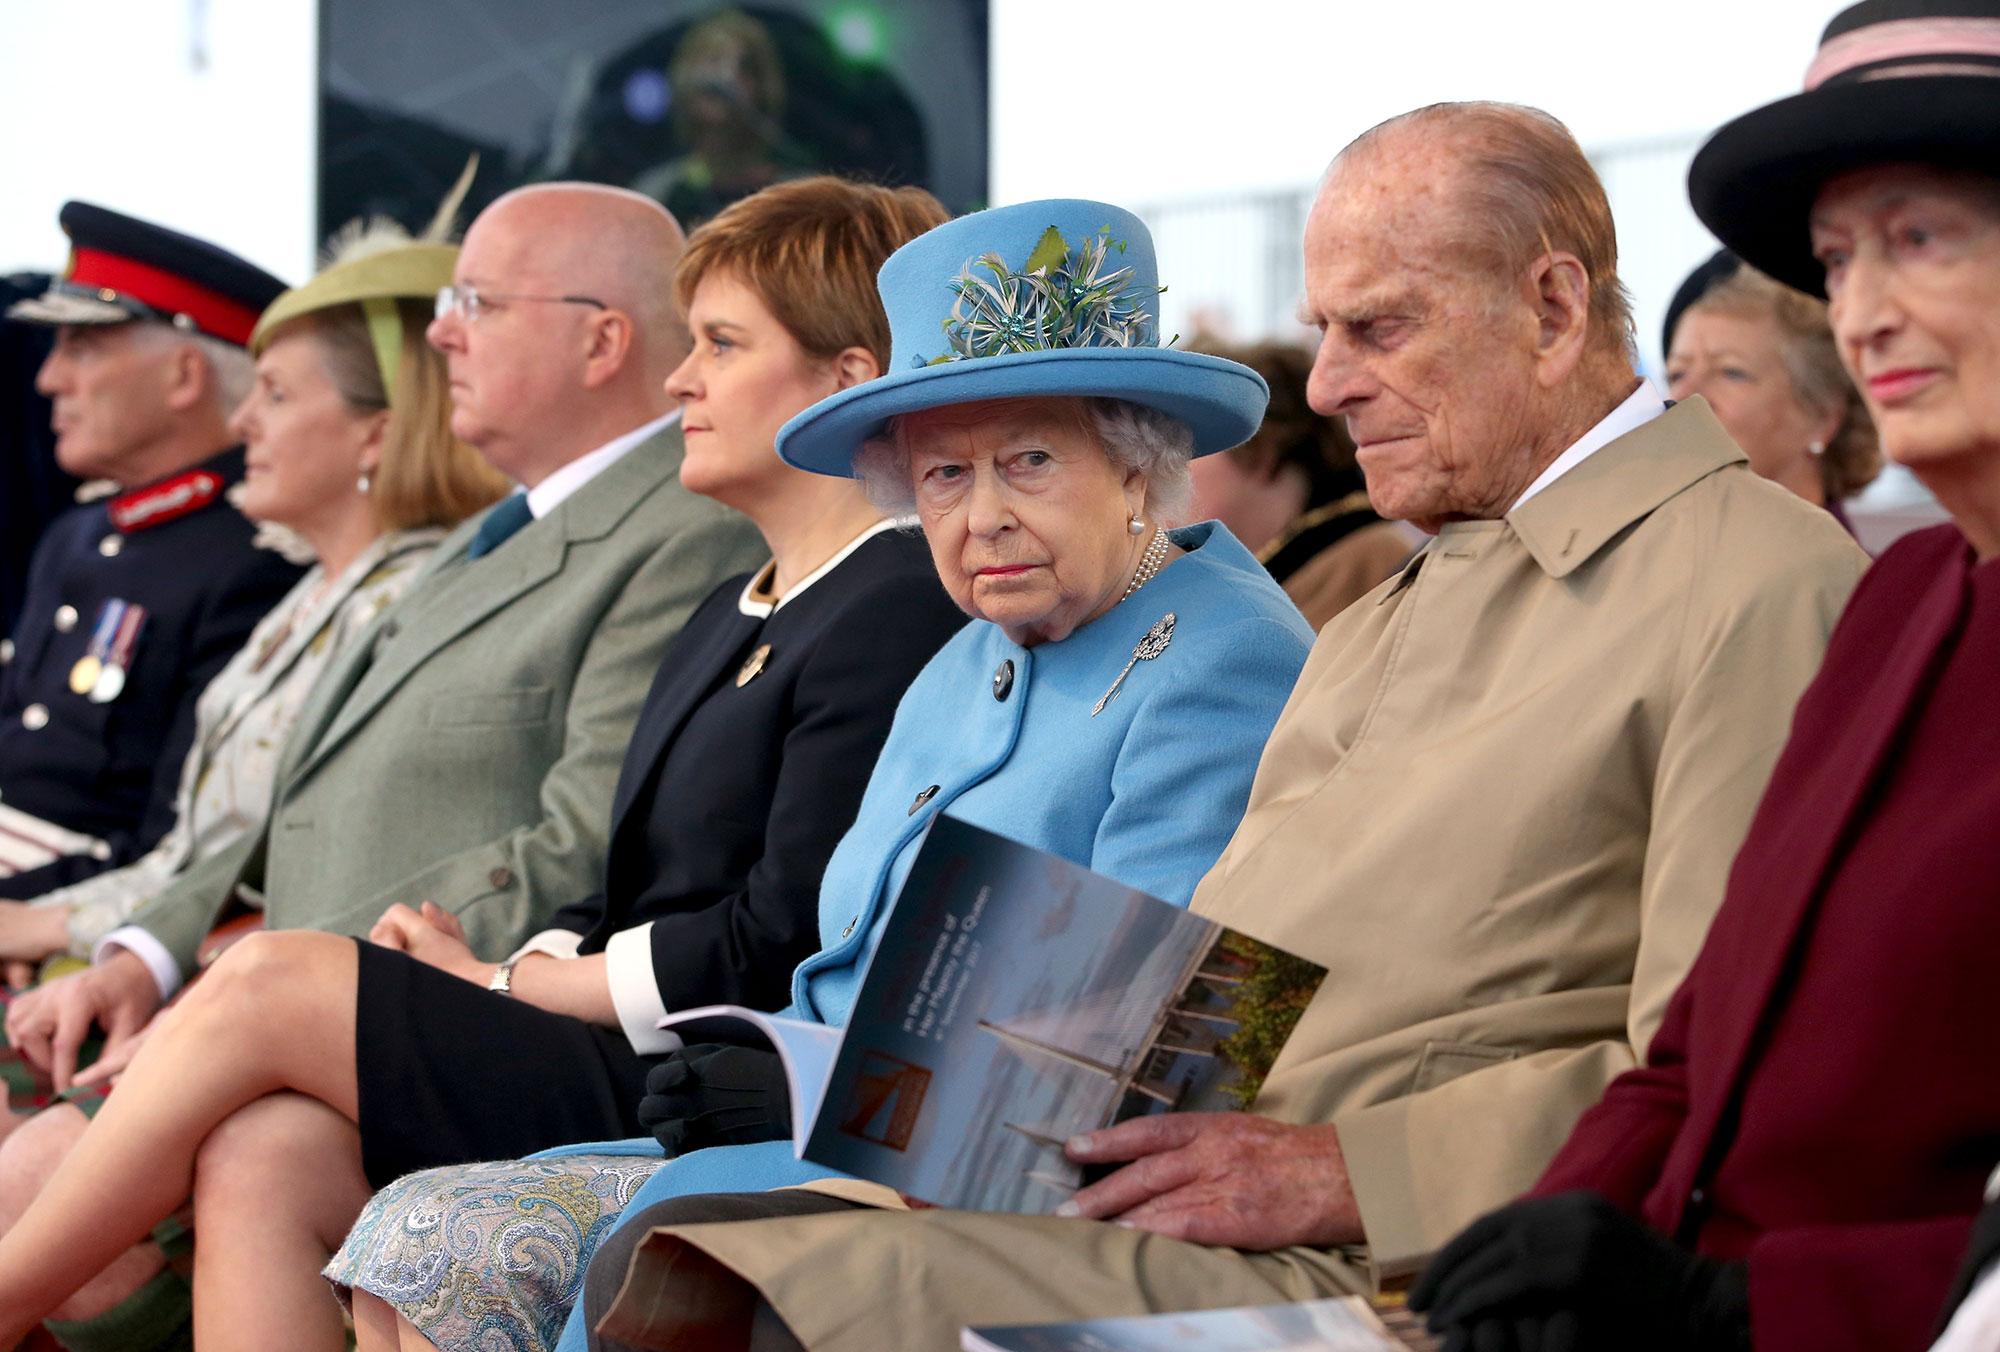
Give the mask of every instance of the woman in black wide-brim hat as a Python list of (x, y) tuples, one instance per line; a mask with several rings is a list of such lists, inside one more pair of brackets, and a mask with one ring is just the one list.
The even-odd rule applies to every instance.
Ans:
[[(1992, 864), (2000, 812), (2000, 0), (1868, 0), (1833, 19), (1799, 95), (1747, 114), (1719, 130), (1696, 156), (1689, 180), (1696, 213), (1750, 266), (1825, 298), (1840, 353), (1880, 430), (1884, 451), (1924, 481), (1953, 519), (1895, 543), (1860, 584), (1806, 693), (1701, 954), (1667, 1013), (1642, 1069), (1621, 1077), (1581, 1120), (1529, 1198), (1485, 1216), (1445, 1247), (1410, 1295), (1451, 1349), (1664, 1348), (1914, 1352), (1931, 1344), (2000, 1143), (2000, 1090), (1990, 1030), (2000, 1023), (2000, 878)], [(1956, 1311), (1937, 1352), (2000, 1347), (2000, 1291), (1975, 1292)]]

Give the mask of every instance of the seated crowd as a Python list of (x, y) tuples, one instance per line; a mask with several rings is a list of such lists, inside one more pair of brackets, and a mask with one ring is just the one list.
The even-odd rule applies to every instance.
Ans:
[[(0, 660), (0, 936), (12, 1114), (0, 1118), (0, 1347), (380, 1349), (945, 1349), (964, 1328), (1402, 1292), (1449, 1349), (2000, 1349), (2000, 1214), (1981, 1199), (2000, 1156), (2000, 1098), (1974, 1030), (1996, 1016), (1984, 944), (2000, 937), (2000, 718), (2000, 115), (1996, 0), (1862, 0), (1828, 26), (1804, 92), (1724, 125), (1693, 162), (1693, 206), (1728, 249), (1690, 278), (1667, 318), (1667, 391), (1640, 377), (1605, 189), (1559, 121), (1513, 104), (1434, 104), (1376, 126), (1333, 158), (1302, 240), (1314, 352), (1163, 343), (1146, 225), (1102, 201), (1032, 201), (953, 218), (925, 191), (803, 177), (743, 197), (690, 234), (639, 194), (575, 182), (515, 189), (449, 243), (454, 203), (417, 239), (379, 225), (343, 234), (319, 275), (294, 289), (210, 243), (79, 202), (64, 208), (71, 271), (7, 313), (55, 332), (41, 371), (64, 471), (112, 485), (46, 530)], [(1050, 1216), (931, 1209), (795, 1156), (784, 1072), (774, 1051), (689, 1045), (657, 1026), (668, 1012), (729, 1002), (839, 1028), (928, 827), (944, 812), (1305, 956), (1328, 972), (1248, 1112), (1142, 1116), (1065, 1143), (1091, 1180)], [(1868, 559), (1841, 508), (1887, 458), (1915, 473), (1952, 516)]]

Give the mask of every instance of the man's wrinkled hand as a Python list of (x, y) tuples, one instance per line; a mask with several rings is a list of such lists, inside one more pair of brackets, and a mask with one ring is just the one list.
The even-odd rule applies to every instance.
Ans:
[(73, 1083), (78, 1055), (93, 1026), (103, 1029), (106, 1054), (121, 1053), (125, 1043), (144, 1028), (160, 1006), (159, 990), (146, 964), (129, 951), (121, 950), (89, 969), (57, 979), (15, 999), (8, 1010), (6, 1029), (9, 1043), (30, 1063), (50, 1074), (58, 1091), (67, 1090)]
[(456, 916), (427, 900), (418, 910), (399, 903), (390, 907), (369, 931), (369, 940), (377, 945), (402, 951), (421, 962), (481, 986), (492, 976), (494, 965), (480, 961), (465, 940), (463, 928)]
[(1189, 1113), (1142, 1117), (1072, 1139), (1065, 1153), (1077, 1164), (1123, 1163), (1125, 1167), (1075, 1194), (1057, 1214), (1109, 1220), (1198, 1244), (1262, 1251), (1297, 1245), (1324, 1247), (1362, 1241), (1363, 1230), (1337, 1137), (1331, 1125), (1295, 1126), (1243, 1113)]

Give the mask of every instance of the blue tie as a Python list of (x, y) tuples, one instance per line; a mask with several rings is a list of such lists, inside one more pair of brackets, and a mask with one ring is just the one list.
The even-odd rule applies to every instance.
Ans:
[(467, 559), (477, 559), (493, 551), (533, 519), (525, 493), (516, 492), (492, 508), (480, 524), (467, 550)]

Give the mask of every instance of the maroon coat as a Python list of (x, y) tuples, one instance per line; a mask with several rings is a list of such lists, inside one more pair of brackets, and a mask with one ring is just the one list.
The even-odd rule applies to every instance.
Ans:
[(1704, 949), (1666, 1014), (1645, 1068), (1623, 1075), (1581, 1120), (1535, 1192), (1590, 1188), (1707, 1255), (1748, 1261), (1755, 1347), (1885, 1352), (1926, 1347), (2000, 1147), (2000, 705), (2000, 562), (1978, 566), (1959, 532), (1945, 525), (1896, 543), (1862, 581), (1834, 634), (1739, 856)]

